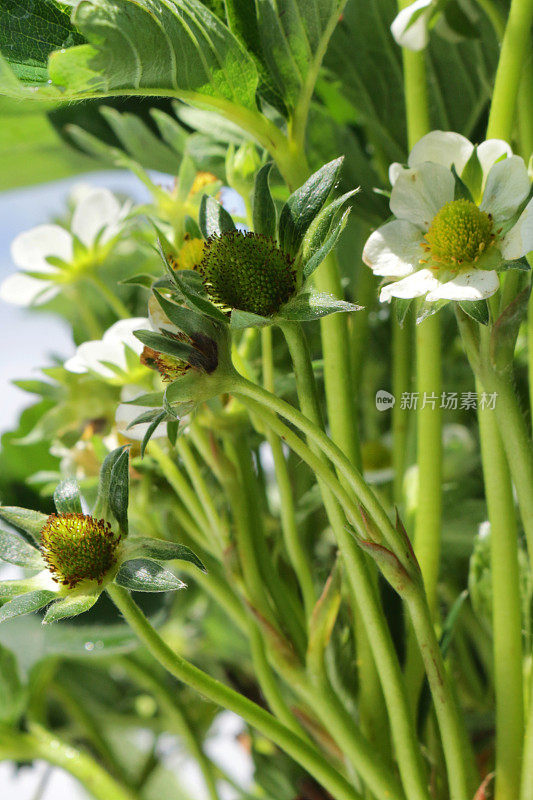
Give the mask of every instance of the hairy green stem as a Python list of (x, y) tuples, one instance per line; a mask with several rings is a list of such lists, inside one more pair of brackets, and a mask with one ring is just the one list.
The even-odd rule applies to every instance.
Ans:
[(155, 659), (172, 675), (213, 702), (237, 714), (277, 745), (319, 781), (333, 796), (337, 800), (362, 800), (361, 796), (328, 762), (317, 750), (290, 730), (269, 713), (256, 704), (210, 676), (187, 661), (181, 656), (170, 649), (134, 602), (128, 591), (112, 583), (106, 588), (111, 598), (130, 626)]
[[(518, 797), (519, 790), (524, 730), (524, 705), (522, 655), (522, 625), (518, 549), (518, 533), (509, 470), (493, 410), (479, 406), (478, 412), (485, 490), (490, 526), (492, 603), (492, 623), (494, 658), (494, 681), (496, 701), (496, 785), (495, 800), (513, 800)], [(477, 387), (479, 397), (484, 389), (478, 380)]]
[(533, 18), (533, 0), (512, 0), (503, 38), (501, 50), (496, 76), (487, 129), (487, 138), (500, 138), (510, 142), (512, 137), (517, 97), (522, 74), (523, 66), (530, 43), (531, 29)]

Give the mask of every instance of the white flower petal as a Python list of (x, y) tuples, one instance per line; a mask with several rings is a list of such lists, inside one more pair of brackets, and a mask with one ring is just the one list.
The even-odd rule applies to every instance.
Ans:
[(530, 188), (529, 178), (526, 166), (522, 158), (518, 156), (512, 156), (494, 164), (488, 175), (485, 189), (480, 207), (484, 211), (491, 214), (496, 222), (503, 221), (510, 218), (527, 196)]
[(507, 234), (503, 238), (499, 244), (500, 250), (504, 259), (509, 260), (520, 258), (533, 250), (533, 199), (527, 205), (515, 224)]
[(19, 268), (34, 272), (36, 271), (48, 273), (56, 272), (57, 268), (49, 264), (45, 259), (49, 256), (58, 257), (67, 262), (72, 261), (73, 251), (72, 237), (69, 232), (57, 225), (47, 224), (35, 227), (18, 235), (11, 244), (11, 255), (14, 262)]
[(405, 167), (401, 163), (397, 162), (392, 162), (389, 168), (389, 182), (393, 187), (398, 177), (403, 171)]
[(498, 139), (490, 139), (483, 142), (478, 146), (477, 151), (478, 158), (483, 172), (483, 184), (484, 184), (491, 169), (495, 162), (503, 156), (509, 157), (513, 155), (510, 145), (505, 141)]
[(439, 286), (439, 281), (429, 269), (421, 269), (400, 280), (383, 287), (380, 294), (380, 302), (390, 302), (391, 298), (395, 297), (403, 299), (408, 299), (422, 296)]
[[(119, 202), (112, 192), (106, 189), (95, 188), (92, 192), (83, 193), (81, 198), (74, 211), (71, 224), (71, 230), (81, 241), (85, 245), (89, 247), (93, 244), (98, 234), (105, 228), (112, 226), (114, 231), (121, 214), (121, 207)], [(103, 241), (110, 238), (110, 232), (106, 230), (102, 237)]]
[(408, 158), (408, 167), (415, 167), (427, 161), (440, 164), (450, 169), (454, 164), (458, 174), (461, 174), (472, 153), (474, 148), (471, 142), (465, 137), (455, 132), (435, 130), (424, 136), (415, 144)]
[(428, 293), (426, 300), (430, 302), (442, 299), (460, 301), (474, 301), (486, 298), (494, 294), (500, 287), (498, 276), (496, 272), (492, 270), (488, 271), (476, 269), (472, 269), (459, 275), (455, 278), (442, 284), (437, 288)]
[(455, 182), (451, 171), (443, 165), (430, 162), (425, 162), (412, 169), (405, 169), (397, 178), (391, 193), (390, 206), (392, 213), (399, 219), (407, 220), (423, 230), (427, 231), (435, 215), (445, 203), (454, 199)]
[(375, 275), (389, 277), (403, 277), (413, 272), (424, 253), (420, 246), (423, 236), (422, 232), (414, 225), (404, 220), (394, 220), (385, 224), (372, 233), (365, 245), (363, 252), (363, 262), (373, 270)]
[[(395, 18), (390, 28), (393, 36), (396, 41), (400, 46), (416, 51), (421, 50), (427, 46), (429, 40), (428, 25), (432, 0), (416, 0), (412, 4), (401, 10)], [(413, 15), (418, 11), (426, 8), (428, 9), (426, 13), (422, 12), (418, 18), (410, 25)]]
[(22, 273), (16, 273), (7, 277), (0, 286), (0, 298), (5, 301), (20, 306), (29, 306), (33, 304), (39, 305), (45, 303), (57, 294), (59, 290), (58, 286), (47, 281), (37, 279)]
[(120, 320), (115, 323), (104, 333), (103, 342), (109, 344), (116, 342), (127, 346), (139, 354), (143, 351), (143, 344), (133, 335), (133, 331), (144, 329), (150, 330), (150, 323), (147, 317), (137, 317), (133, 318)]

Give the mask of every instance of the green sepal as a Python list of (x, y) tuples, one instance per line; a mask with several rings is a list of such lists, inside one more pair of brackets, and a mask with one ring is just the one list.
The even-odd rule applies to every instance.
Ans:
[(192, 336), (197, 333), (202, 333), (213, 337), (216, 333), (213, 325), (208, 318), (204, 315), (170, 301), (154, 288), (153, 293), (159, 305), (168, 318), (177, 328), (188, 336)]
[(17, 528), (27, 533), (39, 544), (40, 542), (40, 534), (48, 518), (48, 516), (39, 512), (19, 507), (0, 506), (0, 518)]
[(463, 182), (469, 189), (475, 201), (481, 200), (481, 198), (483, 179), (483, 170), (477, 152), (477, 146), (475, 146), (472, 153), (467, 162), (461, 174), (461, 179)]
[(179, 430), (179, 419), (172, 419), (167, 421), (167, 436), (170, 443), (174, 448), (176, 443)]
[(192, 563), (202, 571), (207, 572), (206, 568), (202, 562), (191, 549), (184, 545), (166, 540), (149, 538), (150, 537), (136, 537), (129, 540), (125, 546), (125, 556), (129, 559), (145, 557), (151, 559), (163, 561), (176, 560), (186, 561)]
[(309, 278), (312, 274), (320, 265), (334, 248), (339, 238), (347, 223), (351, 208), (345, 210), (340, 219), (334, 226), (331, 232), (318, 248), (314, 251), (312, 256), (307, 261), (304, 254), (304, 262), (303, 275), (304, 279)]
[(124, 536), (128, 535), (128, 512), (129, 490), (129, 449), (124, 449), (113, 465), (110, 476), (109, 493), (109, 506)]
[(404, 298), (394, 298), (394, 310), (399, 326), (403, 327), (406, 317), (411, 306), (414, 298), (402, 299)]
[(253, 229), (255, 233), (261, 234), (275, 239), (276, 233), (276, 210), (269, 187), (269, 176), (274, 162), (269, 162), (262, 167), (258, 172), (255, 179), (253, 202)]
[(202, 233), (198, 224), (196, 220), (191, 217), (188, 214), (185, 218), (184, 223), (185, 234), (192, 238), (202, 238)]
[(98, 595), (73, 595), (57, 601), (52, 604), (47, 611), (43, 619), (43, 624), (47, 624), (58, 621), (65, 618), (77, 616), (91, 609), (98, 599)]
[(193, 347), (188, 343), (173, 339), (160, 333), (142, 329), (133, 332), (134, 336), (143, 344), (156, 351), (187, 362), (193, 352)]
[[(200, 293), (200, 288), (204, 291), (200, 276), (196, 273), (189, 270), (187, 271), (176, 271), (174, 275), (174, 280), (186, 303), (193, 310), (198, 311), (202, 314), (206, 315), (218, 322), (228, 324), (228, 317), (219, 309), (205, 296)], [(197, 287), (192, 286), (192, 281), (197, 282)]]
[(470, 202), (474, 202), (472, 194), (470, 190), (464, 181), (459, 176), (456, 170), (455, 165), (452, 164), (451, 169), (454, 179), (455, 183), (454, 194), (454, 201), (461, 200), (467, 200)]
[(490, 320), (490, 314), (488, 305), (486, 300), (480, 300), (476, 301), (459, 301), (458, 304), (461, 309), (469, 316), (476, 321), (483, 325), (488, 325)]
[(290, 196), (281, 210), (279, 224), (279, 236), (280, 246), (283, 251), (291, 255), (296, 255), (305, 234), (311, 224), (323, 207), (338, 178), (339, 171), (343, 162), (343, 156), (328, 163), (315, 173), (298, 189)]
[(124, 405), (133, 405), (151, 408), (159, 408), (162, 406), (164, 393), (163, 391), (147, 393), (138, 396), (128, 401), (124, 401)]
[(146, 273), (141, 273), (128, 278), (122, 280), (118, 282), (121, 285), (131, 285), (140, 286), (144, 288), (150, 289), (155, 280), (154, 276)]
[(186, 584), (155, 561), (144, 558), (137, 558), (122, 563), (115, 578), (117, 584), (133, 591), (151, 592), (172, 591), (186, 588)]
[(525, 256), (521, 257), (521, 258), (510, 261), (505, 262), (497, 267), (497, 271), (506, 271), (515, 269), (522, 271), (530, 271), (531, 267)]
[(161, 412), (159, 408), (155, 408), (143, 412), (139, 415), (131, 422), (127, 426), (126, 430), (129, 430), (137, 425), (142, 424), (151, 423), (155, 418), (159, 416)]
[(16, 597), (5, 604), (0, 608), (0, 623), (12, 618), (30, 613), (39, 610), (50, 603), (53, 599), (57, 597), (56, 593), (48, 590), (37, 590), (20, 596)]
[(122, 446), (115, 449), (108, 454), (104, 460), (100, 471), (99, 482), (95, 504), (92, 510), (92, 515), (97, 518), (103, 518), (109, 521), (110, 503), (109, 498), (111, 478), (113, 467), (124, 451), (126, 446)]
[(218, 201), (214, 198), (204, 194), (202, 197), (199, 214), (199, 225), (204, 238), (208, 238), (213, 235), (235, 230), (235, 225), (231, 216)]
[(437, 313), (451, 301), (446, 299), (442, 300), (439, 300), (435, 302), (429, 302), (422, 299), (417, 306), (416, 319), (416, 324), (419, 324), (429, 317)]
[(316, 320), (334, 313), (346, 313), (361, 310), (361, 306), (356, 305), (340, 299), (336, 298), (332, 295), (324, 293), (311, 289), (299, 293), (285, 304), (279, 311), (278, 318), (293, 321), (311, 321)]
[(29, 593), (39, 588), (39, 575), (35, 575), (31, 577), (23, 579), (13, 579), (0, 581), (0, 598), (10, 598)]
[(43, 569), (45, 565), (39, 551), (25, 540), (22, 536), (16, 533), (0, 528), (0, 560), (12, 564), (23, 567), (34, 569)]
[(141, 444), (140, 450), (141, 458), (143, 458), (145, 453), (146, 448), (152, 436), (159, 425), (167, 419), (167, 411), (164, 409), (151, 421), (143, 437)]
[(79, 488), (77, 481), (71, 479), (67, 479), (59, 483), (54, 492), (53, 499), (58, 514), (81, 514), (83, 513)]
[(265, 327), (273, 324), (273, 319), (238, 309), (234, 309), (231, 311), (230, 322), (230, 328), (236, 330), (240, 330), (251, 327)]

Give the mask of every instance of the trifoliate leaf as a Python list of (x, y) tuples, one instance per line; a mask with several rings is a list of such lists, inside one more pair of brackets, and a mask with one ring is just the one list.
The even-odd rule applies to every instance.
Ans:
[(0, 609), (0, 623), (12, 618), (33, 612), (41, 609), (57, 597), (56, 593), (48, 590), (37, 590), (17, 597), (3, 605)]
[(0, 559), (4, 561), (18, 566), (39, 569), (44, 569), (44, 563), (38, 550), (32, 546), (20, 535), (0, 528)]
[(166, 591), (171, 591), (186, 588), (186, 584), (181, 581), (171, 572), (165, 569), (156, 562), (143, 558), (138, 558), (123, 563), (120, 568), (115, 578), (117, 584), (133, 591), (155, 592)]
[(59, 483), (54, 492), (54, 501), (58, 514), (69, 514), (67, 513), (79, 514), (83, 513), (78, 483), (74, 480), (69, 479)]
[(43, 620), (43, 624), (55, 622), (65, 618), (77, 616), (89, 610), (96, 602), (98, 598), (97, 595), (74, 595), (53, 603), (47, 611)]

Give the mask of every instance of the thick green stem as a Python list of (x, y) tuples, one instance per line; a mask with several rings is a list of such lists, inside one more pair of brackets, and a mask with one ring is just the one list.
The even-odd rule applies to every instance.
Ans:
[(66, 743), (40, 726), (34, 725), (30, 732), (21, 732), (12, 728), (0, 727), (0, 760), (5, 759), (16, 761), (31, 761), (35, 759), (41, 759), (66, 771), (76, 778), (88, 793), (96, 800), (138, 800), (138, 796), (115, 780), (89, 755)]
[[(493, 410), (480, 407), (478, 411), (485, 490), (490, 524), (492, 601), (492, 622), (494, 657), (494, 681), (496, 701), (496, 787), (495, 800), (513, 800), (518, 797), (519, 791), (524, 729), (524, 703), (522, 657), (522, 625), (518, 549), (518, 533), (509, 470)], [(482, 394), (484, 387), (478, 382), (478, 396)]]
[[(281, 442), (269, 429), (266, 434), (272, 453), (276, 478), (280, 495), (280, 502), (281, 524), (286, 550), (299, 583), (304, 603), (307, 620), (311, 615), (315, 604), (316, 598), (309, 555), (301, 539), (296, 519), (291, 482), (287, 464)], [(266, 389), (270, 392), (274, 392), (274, 369), (272, 347), (272, 327), (267, 327), (262, 330), (262, 350), (263, 382)]]
[(435, 314), (417, 326), (416, 333), (417, 347), (417, 391), (419, 392), (417, 418), (418, 490), (414, 547), (421, 568), (430, 609), (433, 615), (436, 607), (436, 593), (440, 562), (441, 540), (441, 520), (442, 502), (441, 493), (442, 471), (442, 413), (440, 408), (442, 381), (440, 322), (439, 315)]
[(533, 0), (512, 0), (503, 40), (497, 71), (487, 130), (487, 138), (499, 138), (510, 141), (513, 133), (517, 97), (527, 51), (530, 46), (531, 26), (533, 18)]
[(327, 761), (318, 751), (291, 731), (274, 717), (259, 706), (202, 671), (171, 650), (151, 625), (126, 590), (112, 583), (106, 590), (128, 623), (155, 659), (171, 674), (213, 702), (237, 714), (276, 744), (319, 781), (333, 796), (337, 800), (362, 800), (361, 796)]

